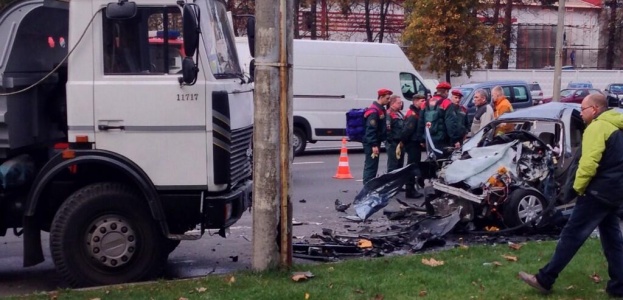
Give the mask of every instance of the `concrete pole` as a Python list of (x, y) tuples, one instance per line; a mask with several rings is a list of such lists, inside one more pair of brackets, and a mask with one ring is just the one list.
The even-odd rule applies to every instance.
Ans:
[(291, 207), (289, 188), (291, 184), (291, 177), (289, 168), (292, 155), (291, 140), (292, 113), (291, 70), (292, 52), (292, 0), (262, 0), (256, 2), (255, 84), (254, 105), (254, 140), (253, 233), (253, 249), (252, 266), (254, 270), (261, 271), (281, 265), (291, 263)]
[(564, 24), (565, 4), (565, 0), (559, 0), (558, 17), (557, 32), (556, 39), (555, 62), (554, 82), (553, 87), (553, 96), (552, 101), (557, 102), (560, 100), (561, 82), (562, 67), (563, 43)]

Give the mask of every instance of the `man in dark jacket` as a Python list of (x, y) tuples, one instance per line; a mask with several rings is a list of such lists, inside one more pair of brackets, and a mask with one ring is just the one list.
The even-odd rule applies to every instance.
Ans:
[(406, 198), (418, 198), (423, 195), (417, 191), (415, 185), (415, 177), (420, 176), (420, 170), (421, 154), (422, 150), (420, 146), (421, 140), (418, 134), (417, 128), (419, 123), (420, 113), (420, 108), (426, 97), (420, 94), (413, 95), (412, 104), (405, 116), (403, 130), (400, 138), (401, 143), (404, 147), (407, 157), (407, 165), (412, 164), (416, 165), (415, 174), (409, 177), (406, 184), (405, 194)]
[(388, 113), (388, 121), (389, 123), (387, 135), (386, 149), (388, 158), (387, 163), (387, 171), (388, 173), (392, 171), (403, 167), (404, 161), (404, 155), (396, 151), (400, 142), (400, 139), (403, 128), (404, 117), (401, 111), (403, 106), (403, 103), (401, 97), (397, 95), (392, 95), (390, 98)]
[(433, 97), (423, 104), (421, 111), (418, 127), (419, 135), (422, 141), (426, 141), (425, 127), (429, 129), (432, 141), (435, 148), (441, 150), (450, 147), (459, 147), (463, 136), (458, 114), (452, 103), (448, 98), (448, 92), (451, 87), (447, 82), (442, 82), (437, 87), (437, 91)]
[(381, 143), (386, 140), (386, 133), (387, 129), (386, 124), (386, 113), (385, 106), (389, 103), (389, 99), (392, 94), (391, 90), (381, 89), (377, 93), (377, 101), (373, 102), (364, 114), (365, 119), (366, 119), (364, 136), (362, 141), (365, 155), (364, 169), (363, 174), (363, 184), (365, 185), (367, 182), (376, 177), (378, 170), (380, 147)]
[(602, 247), (608, 263), (609, 280), (606, 287), (606, 292), (612, 297), (623, 297), (623, 241), (617, 212), (623, 202), (623, 148), (623, 115), (613, 110), (608, 110), (608, 104), (605, 96), (600, 94), (588, 95), (582, 102), (581, 109), (581, 115), (587, 126), (584, 132), (581, 147), (582, 151), (572, 188), (578, 196), (575, 206), (569, 220), (563, 229), (553, 256), (548, 264), (535, 275), (528, 274), (524, 272), (519, 273), (520, 278), (532, 287), (544, 293), (550, 291), (559, 274), (563, 270), (586, 240), (595, 229), (599, 228)]

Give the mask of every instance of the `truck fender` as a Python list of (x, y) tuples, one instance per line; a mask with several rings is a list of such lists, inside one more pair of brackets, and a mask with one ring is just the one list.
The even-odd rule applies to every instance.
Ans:
[(159, 196), (153, 184), (147, 175), (140, 167), (130, 160), (118, 154), (106, 151), (98, 150), (71, 150), (75, 152), (75, 157), (70, 159), (64, 159), (61, 152), (49, 160), (36, 177), (32, 188), (29, 193), (27, 198), (23, 224), (24, 238), (24, 267), (35, 265), (44, 260), (41, 247), (39, 222), (34, 218), (41, 195), (50, 182), (62, 171), (73, 165), (79, 165), (89, 163), (97, 163), (112, 167), (128, 176), (138, 188), (148, 202), (153, 218), (159, 222), (164, 234), (168, 234), (168, 231), (161, 202), (159, 200)]

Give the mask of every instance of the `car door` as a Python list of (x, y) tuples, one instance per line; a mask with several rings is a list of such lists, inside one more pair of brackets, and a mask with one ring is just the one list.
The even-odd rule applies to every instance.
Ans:
[(96, 128), (96, 148), (107, 150), (127, 158), (135, 163), (146, 172), (157, 187), (203, 187), (207, 185), (206, 81), (203, 71), (199, 72), (197, 83), (192, 86), (181, 86), (178, 79), (175, 60), (167, 59), (171, 55), (169, 47), (155, 47), (149, 44), (150, 32), (163, 31), (165, 40), (170, 39), (169, 32), (180, 31), (182, 22), (181, 11), (177, 5), (166, 7), (139, 7), (136, 16), (127, 20), (110, 20), (104, 17), (101, 29), (104, 37), (95, 40), (98, 55), (103, 55), (103, 65), (96, 67), (94, 85), (94, 120)]

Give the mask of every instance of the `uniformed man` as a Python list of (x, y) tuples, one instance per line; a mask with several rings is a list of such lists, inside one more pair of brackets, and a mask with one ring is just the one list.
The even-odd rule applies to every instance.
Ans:
[(422, 194), (417, 191), (415, 177), (421, 176), (420, 171), (421, 154), (422, 150), (420, 146), (421, 138), (419, 137), (417, 128), (419, 123), (421, 105), (426, 101), (426, 96), (419, 94), (415, 94), (412, 99), (412, 102), (405, 116), (403, 130), (400, 138), (402, 147), (403, 145), (407, 156), (407, 165), (412, 164), (416, 166), (414, 174), (408, 178), (405, 190), (405, 197), (414, 199), (422, 196)]
[(463, 106), (462, 106), (460, 102), (463, 97), (462, 91), (456, 89), (451, 92), (452, 96), (451, 101), (455, 107), (456, 111), (458, 115), (458, 122), (461, 127), (462, 136), (461, 141), (462, 142), (468, 134), (470, 129), (467, 114), (467, 109)]
[(403, 106), (403, 103), (401, 97), (397, 95), (392, 95), (390, 98), (388, 113), (388, 127), (386, 147), (388, 159), (387, 164), (387, 171), (388, 173), (396, 169), (402, 168), (404, 164), (404, 156), (400, 151), (396, 151), (398, 147), (403, 128), (403, 121), (404, 117), (401, 111)]
[(381, 143), (385, 141), (386, 137), (386, 112), (385, 107), (389, 102), (389, 98), (393, 93), (387, 89), (380, 89), (377, 93), (377, 99), (367, 110), (364, 114), (366, 120), (365, 133), (362, 141), (365, 155), (365, 158), (363, 174), (363, 183), (364, 185), (369, 181), (377, 176), (379, 160), (379, 156)]
[(452, 147), (456, 148), (460, 147), (463, 135), (456, 107), (453, 106), (451, 101), (447, 97), (451, 88), (450, 84), (446, 82), (442, 82), (437, 86), (435, 95), (423, 104), (418, 129), (422, 142), (426, 141), (425, 127), (429, 129), (432, 141), (435, 148), (441, 150)]

